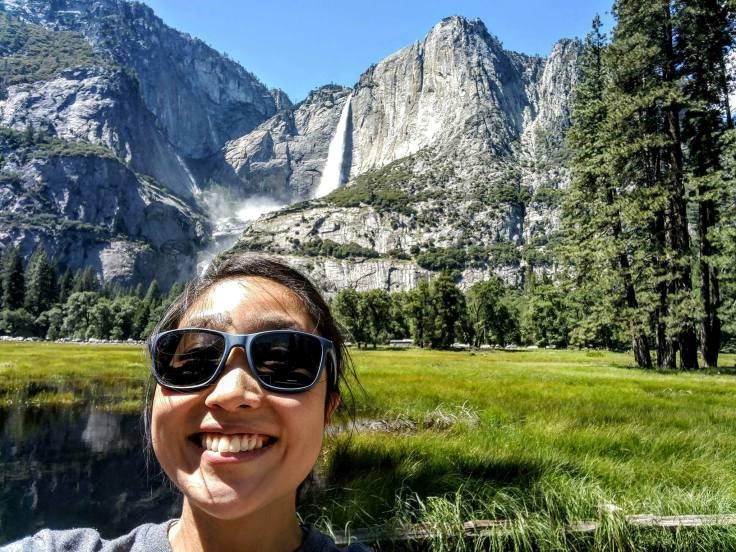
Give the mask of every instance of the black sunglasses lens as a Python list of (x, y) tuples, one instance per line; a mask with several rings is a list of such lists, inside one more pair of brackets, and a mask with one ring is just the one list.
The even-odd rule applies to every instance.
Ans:
[(225, 338), (221, 335), (204, 331), (196, 331), (180, 330), (163, 334), (156, 342), (153, 354), (155, 371), (160, 381), (165, 385), (176, 387), (184, 387), (200, 385), (208, 381), (216, 371), (225, 350)]
[(270, 332), (256, 336), (251, 343), (251, 355), (255, 370), (262, 382), (275, 388), (286, 390), (303, 388), (311, 385), (317, 380), (322, 354), (322, 346), (320, 340), (313, 335), (290, 332)]

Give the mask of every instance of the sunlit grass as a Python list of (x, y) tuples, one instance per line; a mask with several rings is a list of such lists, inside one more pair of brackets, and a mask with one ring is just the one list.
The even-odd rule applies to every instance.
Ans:
[(37, 342), (9, 342), (0, 344), (0, 407), (23, 406), (42, 406), (91, 404), (97, 407), (122, 412), (140, 411), (148, 370), (143, 347), (139, 345), (74, 344)]
[[(585, 550), (697, 550), (736, 549), (736, 531), (726, 527), (675, 531), (631, 528), (622, 519), (629, 514), (736, 514), (736, 377), (726, 374), (648, 372), (632, 368), (630, 355), (593, 351), (494, 351), (483, 353), (420, 351), (351, 351), (365, 394), (356, 392), (358, 429), (328, 436), (317, 489), (307, 498), (302, 516), (334, 530), (379, 525), (396, 528), (419, 522), (440, 529), (445, 537), (432, 544), (434, 549)], [(87, 401), (112, 410), (139, 410), (148, 373), (141, 346), (63, 345), (41, 343), (0, 343), (0, 405), (80, 404)], [(461, 522), (473, 519), (507, 520), (505, 527), (474, 540), (462, 539)], [(569, 524), (586, 520), (599, 522), (598, 532), (584, 535), (567, 532)], [(721, 355), (721, 365), (733, 372), (734, 355)]]

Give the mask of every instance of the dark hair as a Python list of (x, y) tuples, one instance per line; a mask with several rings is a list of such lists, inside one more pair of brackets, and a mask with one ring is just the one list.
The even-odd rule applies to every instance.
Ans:
[[(260, 278), (267, 279), (282, 285), (293, 293), (299, 300), (309, 315), (316, 322), (316, 330), (319, 335), (332, 341), (336, 352), (335, 375), (327, 378), (327, 401), (337, 398), (341, 399), (337, 410), (352, 419), (354, 410), (354, 402), (350, 378), (360, 386), (351, 363), (342, 333), (327, 304), (318, 290), (303, 274), (279, 260), (258, 255), (238, 253), (229, 253), (215, 258), (203, 273), (189, 282), (183, 291), (166, 310), (150, 335), (176, 328), (190, 307), (214, 285), (224, 280), (243, 278)], [(148, 464), (152, 458), (151, 433), (152, 399), (156, 384), (151, 376), (146, 392), (143, 419), (147, 459)]]

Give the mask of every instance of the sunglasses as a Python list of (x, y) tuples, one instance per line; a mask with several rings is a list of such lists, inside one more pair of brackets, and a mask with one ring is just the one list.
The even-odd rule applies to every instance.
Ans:
[(184, 392), (200, 390), (213, 384), (223, 372), (230, 351), (235, 347), (243, 347), (250, 369), (262, 388), (279, 393), (297, 393), (307, 391), (319, 381), (322, 371), (326, 369), (333, 379), (333, 384), (337, 384), (336, 357), (333, 343), (329, 340), (312, 334), (293, 330), (277, 330), (238, 335), (210, 329), (182, 328), (155, 334), (151, 339), (149, 346), (154, 377), (161, 386), (171, 390)]

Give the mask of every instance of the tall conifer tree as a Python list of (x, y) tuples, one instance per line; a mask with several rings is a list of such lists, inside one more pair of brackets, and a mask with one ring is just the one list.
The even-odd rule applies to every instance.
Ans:
[(689, 187), (694, 196), (697, 209), (697, 265), (699, 280), (701, 350), (705, 367), (716, 367), (721, 341), (721, 321), (720, 317), (721, 297), (718, 265), (714, 261), (719, 252), (714, 244), (713, 235), (720, 223), (719, 201), (724, 195), (726, 182), (722, 171), (723, 133), (732, 126), (727, 91), (726, 55), (733, 42), (733, 20), (729, 15), (728, 4), (722, 0), (701, 0), (697, 2), (680, 0), (676, 5), (679, 13), (680, 31), (677, 37), (677, 47), (682, 59), (682, 71), (684, 79), (684, 89), (689, 101), (683, 120), (683, 140), (686, 145)]
[(567, 259), (573, 267), (578, 301), (585, 305), (585, 318), (578, 325), (593, 329), (596, 335), (587, 337), (596, 342), (611, 342), (610, 330), (622, 316), (627, 322), (636, 364), (641, 367), (651, 368), (651, 358), (646, 325), (646, 316), (642, 317), (631, 271), (629, 255), (621, 212), (622, 202), (607, 159), (607, 149), (610, 145), (606, 124), (609, 115), (607, 101), (604, 95), (608, 82), (604, 56), (607, 44), (600, 18), (596, 16), (591, 33), (587, 35), (580, 59), (579, 80), (575, 92), (572, 115), (573, 122), (567, 139), (572, 153), (571, 165), (573, 178), (563, 209), (563, 220), (567, 235), (565, 251)]
[(679, 61), (675, 49), (676, 27), (671, 3), (666, 0), (643, 2), (632, 0), (618, 0), (614, 6), (617, 22), (607, 60), (611, 78), (606, 97), (609, 104), (608, 131), (611, 141), (608, 151), (611, 173), (618, 179), (618, 188), (625, 191), (627, 202), (623, 210), (632, 236), (637, 236), (638, 244), (632, 251), (632, 274), (636, 274), (639, 288), (646, 297), (657, 341), (657, 361), (660, 368), (675, 369), (676, 354), (679, 349), (682, 369), (697, 368), (697, 347), (692, 293), (690, 243), (687, 224), (680, 122), (684, 101), (677, 71)]
[(31, 257), (26, 272), (26, 279), (25, 308), (32, 314), (37, 316), (42, 312), (48, 310), (53, 304), (56, 297), (56, 272), (55, 268), (47, 256), (43, 248), (39, 246)]
[(2, 274), (1, 273), (3, 295), (2, 300), (3, 308), (10, 310), (18, 309), (23, 307), (24, 301), (25, 284), (23, 263), (21, 255), (17, 248), (13, 247), (5, 252), (3, 259)]

